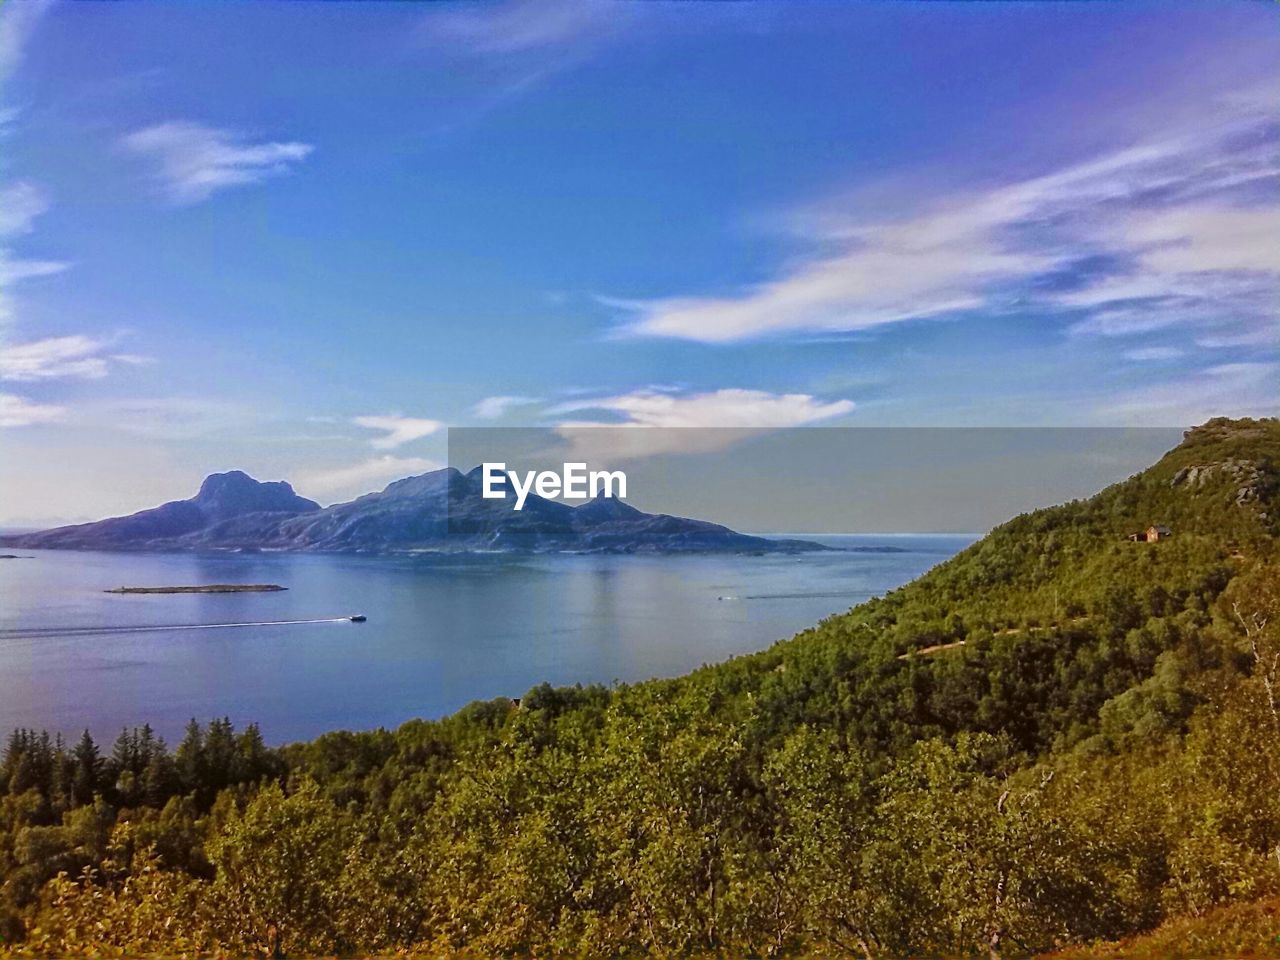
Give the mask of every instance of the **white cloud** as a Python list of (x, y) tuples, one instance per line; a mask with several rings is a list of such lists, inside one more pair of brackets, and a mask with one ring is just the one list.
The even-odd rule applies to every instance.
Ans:
[(850, 413), (856, 405), (848, 400), (822, 402), (807, 394), (776, 394), (758, 390), (726, 389), (706, 393), (676, 395), (647, 388), (623, 395), (564, 403), (552, 412), (557, 413), (600, 411), (621, 419), (611, 421), (579, 419), (561, 422), (555, 432), (570, 443), (572, 456), (594, 464), (605, 464), (667, 453), (695, 453), (723, 449), (763, 431), (806, 426)]
[[(1186, 320), (1185, 309), (1180, 305), (1175, 305), (1174, 309), (1156, 309), (1149, 304), (1129, 305), (1123, 295), (1113, 301), (1104, 291), (1098, 290), (1102, 298), (1099, 307), (1068, 327), (1069, 333), (1087, 336), (1124, 337), (1159, 330), (1182, 323)], [(1151, 289), (1151, 296), (1159, 295)]]
[(425, 458), (385, 455), (348, 466), (304, 471), (296, 475), (297, 489), (317, 496), (326, 501), (349, 498), (380, 488), (390, 482), (411, 475), (438, 469), (443, 465)]
[(48, 209), (48, 203), (42, 191), (29, 181), (16, 181), (0, 187), (0, 237), (10, 237), (30, 232), (35, 219)]
[(7, 107), (0, 105), (0, 140), (9, 136), (15, 131), (18, 118), (20, 117), (21, 111), (14, 107)]
[(414, 46), (429, 50), (435, 63), (442, 64), (459, 83), (450, 82), (457, 89), (451, 99), (453, 109), (441, 116), (440, 132), (448, 132), (461, 122), (471, 122), (524, 96), (590, 59), (605, 45), (626, 33), (650, 14), (647, 5), (596, 0), (497, 0), (482, 4), (425, 4), (426, 14), (411, 39)]
[(501, 418), (514, 408), (540, 402), (537, 398), (518, 396), (491, 396), (480, 401), (472, 408), (472, 413), (476, 418), (491, 420)]
[(0, 428), (20, 427), (58, 422), (66, 418), (66, 409), (55, 405), (42, 404), (17, 395), (0, 393)]
[(849, 413), (856, 407), (852, 401), (842, 400), (824, 403), (807, 394), (777, 394), (759, 390), (725, 389), (704, 393), (677, 395), (663, 391), (645, 389), (626, 394), (562, 404), (555, 411), (561, 413), (579, 410), (600, 410), (622, 415), (624, 423), (637, 426), (667, 428), (712, 427), (779, 428), (801, 426)]
[(25, 48), (38, 22), (51, 5), (51, 0), (20, 0), (20, 2), (8, 2), (0, 4), (0, 87), (15, 72), (21, 60)]
[(1240, 362), (1212, 366), (1180, 380), (1147, 385), (1115, 396), (1105, 404), (1102, 410), (1104, 421), (1141, 425), (1175, 426), (1199, 423), (1216, 416), (1263, 416), (1280, 414), (1280, 364), (1265, 362)]
[(1121, 227), (1130, 244), (1141, 249), (1141, 264), (1155, 278), (1213, 271), (1250, 271), (1274, 274), (1280, 273), (1280, 207), (1267, 207), (1255, 209), (1218, 208), (1199, 206), (1164, 211), (1129, 221)]
[[(44, 193), (35, 185), (25, 180), (0, 185), (0, 331), (14, 319), (15, 307), (10, 287), (21, 280), (58, 273), (68, 265), (58, 261), (21, 259), (7, 245), (11, 239), (31, 232), (34, 221), (49, 207)], [(51, 5), (50, 0), (23, 0), (19, 2), (0, 3), (0, 94), (7, 89), (7, 82), (16, 71), (35, 27)], [(0, 139), (10, 136), (20, 112), (16, 107), (0, 105)]]
[[(964, 195), (937, 197), (915, 213), (896, 219), (865, 218), (829, 212), (800, 218), (815, 249), (758, 285), (717, 295), (674, 296), (645, 301), (605, 300), (623, 313), (622, 333), (723, 343), (771, 336), (858, 331), (925, 318), (1029, 309), (1076, 316), (1075, 333), (1120, 334), (1134, 327), (1115, 323), (1117, 312), (1139, 306), (1148, 329), (1183, 323), (1214, 327), (1256, 322), (1258, 315), (1275, 316), (1280, 283), (1280, 204), (1271, 186), (1280, 174), (1280, 151), (1270, 109), (1242, 99), (1214, 119), (1157, 142), (1141, 144), (1040, 176)], [(1222, 294), (1231, 296), (1229, 310), (1223, 307)], [(1079, 266), (1092, 257), (1093, 269)]]
[(156, 360), (152, 357), (143, 355), (123, 353), (111, 354), (109, 359), (119, 363), (131, 366), (147, 366), (153, 364)]
[(1123, 354), (1126, 359), (1139, 362), (1162, 361), (1177, 359), (1185, 355), (1185, 351), (1179, 348), (1164, 346), (1155, 346), (1128, 350)]
[(1197, 346), (1209, 349), (1218, 349), (1259, 346), (1274, 348), (1280, 341), (1280, 316), (1266, 321), (1262, 321), (1253, 326), (1241, 325), (1237, 329), (1224, 334), (1212, 334), (1199, 337), (1195, 341)]
[(1113, 227), (1112, 245), (1129, 250), (1134, 264), (1130, 271), (1057, 296), (1058, 304), (1088, 311), (1069, 328), (1076, 334), (1124, 337), (1177, 326), (1208, 330), (1197, 342), (1206, 347), (1258, 343), (1275, 336), (1280, 314), (1280, 205), (1250, 209), (1194, 207), (1136, 213)]
[(149, 127), (130, 134), (123, 139), (125, 147), (158, 163), (157, 171), (168, 197), (177, 204), (190, 204), (206, 200), (218, 189), (257, 183), (289, 172), (313, 151), (313, 145), (299, 142), (251, 141), (242, 133), (191, 122), (175, 121)]
[(65, 262), (50, 261), (11, 259), (6, 251), (0, 251), (0, 287), (30, 278), (51, 275), (63, 271), (69, 266)]
[(869, 226), (850, 238), (853, 247), (846, 253), (810, 261), (774, 280), (742, 293), (718, 297), (679, 297), (640, 304), (638, 317), (625, 331), (637, 335), (672, 337), (718, 343), (796, 332), (858, 331), (976, 308), (983, 304), (986, 285), (1045, 267), (1049, 263), (1043, 257), (1001, 250), (981, 209), (973, 208), (934, 214), (899, 223)]
[(32, 231), (34, 221), (49, 207), (44, 194), (34, 185), (25, 181), (17, 181), (0, 187), (0, 327), (9, 324), (15, 313), (11, 287), (23, 280), (57, 273), (67, 268), (68, 264), (58, 261), (25, 259), (16, 257), (7, 245), (7, 241)]
[(627, 14), (621, 5), (599, 0), (510, 0), (506, 2), (465, 9), (445, 8), (428, 16), (423, 27), (429, 37), (443, 43), (479, 54), (505, 55), (564, 46), (611, 29)]
[(23, 381), (68, 378), (97, 379), (106, 376), (112, 362), (135, 364), (148, 362), (146, 358), (125, 354), (109, 354), (106, 342), (82, 335), (73, 335), (45, 339), (19, 344), (0, 344), (0, 380)]
[(371, 430), (384, 432), (384, 436), (376, 438), (369, 443), (376, 449), (390, 449), (437, 432), (443, 426), (440, 421), (428, 419), (407, 417), (396, 415), (357, 416), (350, 421), (355, 425)]

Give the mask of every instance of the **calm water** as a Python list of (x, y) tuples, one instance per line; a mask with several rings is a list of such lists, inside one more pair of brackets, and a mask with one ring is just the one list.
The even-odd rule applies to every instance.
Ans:
[[(24, 559), (0, 560), (0, 731), (24, 725), (112, 738), (122, 726), (148, 722), (172, 741), (188, 718), (228, 715), (239, 725), (256, 720), (273, 743), (305, 738), (336, 728), (392, 727), (412, 717), (438, 717), (480, 697), (517, 696), (544, 679), (556, 684), (627, 681), (678, 674), (708, 662), (755, 650), (915, 577), (973, 540), (952, 536), (818, 537), (831, 545), (893, 545), (908, 552), (811, 554), (794, 557), (693, 557), (575, 556), (394, 559), (304, 555), (118, 554), (23, 550)], [(205, 595), (111, 595), (107, 587), (272, 582), (290, 588), (280, 593)], [(336, 622), (201, 629), (127, 629), (339, 617), (366, 614), (367, 623)]]

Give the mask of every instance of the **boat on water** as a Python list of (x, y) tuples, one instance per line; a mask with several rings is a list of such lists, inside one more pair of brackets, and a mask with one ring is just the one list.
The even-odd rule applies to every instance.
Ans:
[(357, 615), (353, 615), (348, 618), (350, 622), (357, 623), (361, 623), (366, 622), (367, 618), (365, 615), (359, 614)]

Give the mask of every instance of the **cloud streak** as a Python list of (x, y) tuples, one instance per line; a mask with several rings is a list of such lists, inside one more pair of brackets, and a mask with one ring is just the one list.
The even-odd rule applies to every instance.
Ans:
[(761, 432), (807, 426), (851, 413), (856, 405), (850, 400), (823, 402), (808, 394), (777, 394), (759, 390), (725, 389), (700, 393), (677, 393), (648, 388), (625, 394), (565, 403), (554, 409), (553, 414), (586, 413), (587, 417), (562, 421), (554, 432), (569, 444), (571, 457), (599, 465), (665, 454), (701, 453), (724, 449)]
[(360, 427), (385, 434), (370, 441), (370, 445), (375, 449), (389, 450), (437, 432), (443, 425), (440, 421), (422, 418), (414, 418), (395, 415), (373, 415), (354, 417), (351, 422)]
[(112, 365), (116, 363), (135, 364), (147, 362), (145, 358), (127, 354), (110, 354), (108, 342), (82, 335), (69, 335), (10, 345), (0, 344), (0, 380), (23, 382), (68, 378), (81, 379), (99, 379), (107, 375)]
[(439, 128), (442, 132), (452, 130), (458, 122), (471, 122), (529, 94), (590, 59), (610, 42), (632, 30), (648, 13), (644, 4), (609, 2), (605, 0), (508, 0), (486, 4), (461, 5), (431, 4), (412, 40), (415, 47), (431, 51), (432, 58), (447, 63), (451, 76), (465, 78), (471, 93), (454, 98), (454, 105), (465, 111), (462, 116), (446, 122)]
[(0, 4), (0, 86), (12, 76), (20, 64), (24, 51), (37, 24), (51, 5), (51, 0), (23, 0), (23, 2), (9, 2)]
[(1065, 318), (1079, 335), (1121, 336), (1180, 324), (1212, 329), (1274, 327), (1280, 276), (1280, 135), (1269, 96), (1236, 99), (1237, 113), (1154, 142), (1144, 143), (1040, 176), (973, 193), (940, 198), (912, 215), (890, 221), (826, 214), (808, 220), (808, 237), (819, 251), (754, 287), (718, 295), (677, 296), (615, 305), (624, 307), (623, 334), (725, 343), (772, 337), (860, 331), (940, 317), (1035, 311)]
[(17, 181), (0, 186), (0, 331), (14, 319), (15, 311), (12, 289), (17, 283), (27, 279), (55, 274), (65, 270), (69, 264), (59, 261), (28, 259), (16, 256), (9, 244), (17, 237), (30, 233), (37, 218), (48, 209), (47, 198), (35, 185), (25, 181)]
[(13, 428), (60, 422), (66, 418), (67, 412), (63, 407), (35, 402), (26, 397), (0, 392), (0, 428)]
[(304, 471), (295, 477), (298, 488), (326, 500), (354, 497), (398, 479), (411, 475), (438, 469), (443, 465), (425, 458), (384, 455), (347, 466), (333, 468)]
[(626, 15), (623, 5), (594, 0), (509, 0), (509, 2), (461, 10), (454, 8), (431, 13), (424, 25), (425, 36), (439, 43), (475, 54), (499, 56), (563, 48), (612, 31)]
[(1185, 351), (1175, 347), (1159, 346), (1132, 349), (1124, 353), (1125, 359), (1137, 362), (1163, 362), (1178, 359), (1185, 355)]
[(488, 420), (500, 419), (513, 409), (519, 407), (526, 406), (540, 402), (537, 398), (521, 396), (501, 395), (488, 397), (477, 403), (472, 409), (472, 413), (476, 418)]
[(748, 389), (723, 389), (705, 393), (677, 394), (651, 388), (620, 395), (579, 401), (558, 406), (554, 412), (561, 413), (590, 410), (603, 411), (620, 416), (619, 422), (597, 421), (594, 425), (624, 425), (660, 428), (781, 428), (802, 426), (853, 412), (854, 402), (847, 400), (823, 402), (807, 394), (780, 394)]
[(15, 181), (0, 188), (0, 238), (13, 237), (31, 232), (36, 218), (47, 210), (48, 204), (42, 192), (33, 184), (27, 181)]
[(313, 152), (313, 145), (294, 141), (252, 141), (243, 133), (186, 121), (173, 121), (145, 128), (128, 135), (122, 141), (125, 148), (152, 161), (164, 192), (171, 201), (181, 206), (205, 201), (219, 190), (259, 183), (288, 173)]
[(1144, 386), (1118, 395), (1106, 403), (1102, 411), (1104, 421), (1142, 425), (1185, 426), (1202, 422), (1214, 416), (1263, 416), (1280, 414), (1280, 363), (1250, 361), (1214, 365), (1181, 380)]

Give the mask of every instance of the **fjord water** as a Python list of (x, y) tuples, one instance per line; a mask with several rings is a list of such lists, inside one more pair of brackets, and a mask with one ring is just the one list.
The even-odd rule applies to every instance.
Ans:
[[(111, 737), (123, 727), (148, 723), (172, 741), (190, 717), (228, 716), (239, 726), (255, 720), (272, 743), (308, 738), (329, 730), (395, 726), (412, 717), (440, 717), (475, 699), (520, 695), (534, 684), (607, 683), (676, 675), (707, 663), (762, 649), (830, 615), (906, 582), (973, 542), (973, 536), (808, 537), (836, 547), (894, 547), (898, 552), (839, 552), (768, 556), (619, 556), (577, 555), (384, 558), (307, 554), (149, 554), (19, 550), (22, 559), (0, 560), (0, 732), (19, 726)], [(123, 595), (102, 592), (119, 587), (229, 583), (277, 583), (289, 589), (275, 593)], [(338, 618), (364, 613), (368, 622), (264, 623)], [(157, 629), (233, 623), (259, 625), (197, 629)]]

